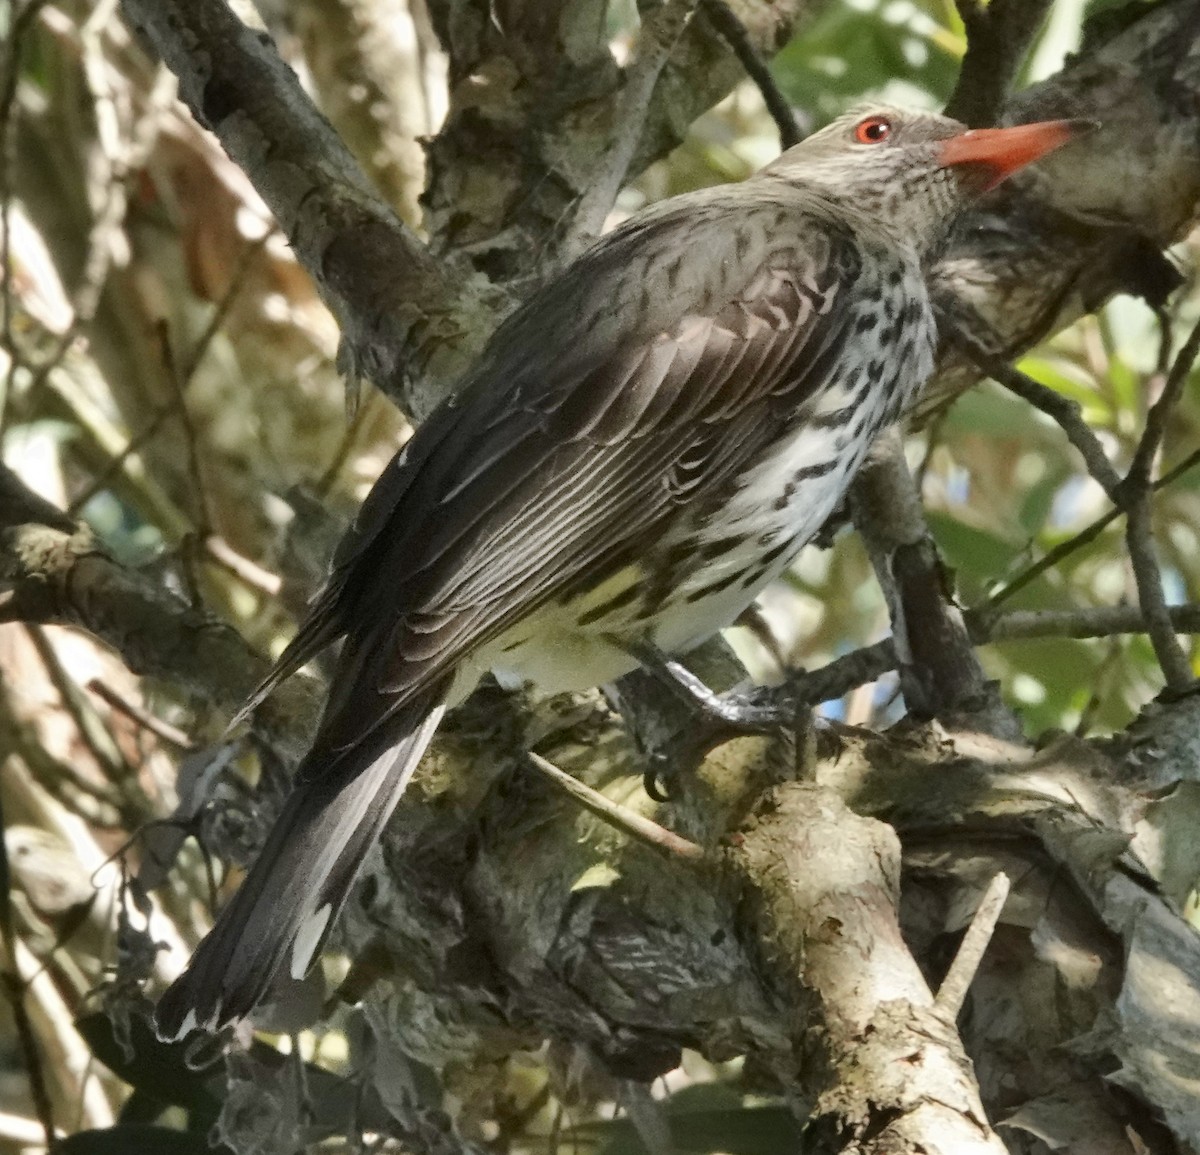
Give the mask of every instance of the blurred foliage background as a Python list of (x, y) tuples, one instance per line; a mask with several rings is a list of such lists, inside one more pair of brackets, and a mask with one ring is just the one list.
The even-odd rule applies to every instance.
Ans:
[[(333, 323), (246, 179), (175, 100), (172, 80), (133, 45), (111, 2), (24, 2), (0, 10), (6, 52), (3, 93), (3, 338), (0, 350), (0, 445), (4, 462), (38, 493), (85, 520), (119, 560), (147, 569), (271, 653), (279, 650), (332, 540), (312, 511), (326, 506), (347, 516), (409, 429), (401, 415), (372, 393), (347, 424)], [(53, 1116), (64, 1133), (156, 1118), (154, 1104), (180, 1103), (203, 1114), (205, 1089), (165, 1058), (156, 1088), (94, 1020), (86, 1039), (72, 1026), (119, 951), (146, 950), (143, 972), (160, 980), (175, 972), (203, 927), (212, 884), (197, 854), (191, 881), (133, 901), (116, 858), (133, 830), (173, 811), (178, 763), (217, 739), (225, 720), (128, 671), (100, 645), (69, 629), (0, 625), (0, 756), (8, 870), (9, 970), (20, 974)], [(1109, 508), (1053, 423), (996, 385), (976, 389), (910, 439), (934, 530), (966, 606), (994, 599), (1049, 550), (1075, 538)], [(809, 129), (869, 96), (936, 108), (949, 96), (966, 43), (954, 6), (941, 0), (829, 0), (771, 67)], [(1175, 337), (1200, 313), (1195, 238), (1175, 254), (1189, 280), (1165, 318), (1122, 298), (1029, 355), (1021, 368), (1080, 404), (1117, 464), (1128, 462)], [(1098, 640), (1034, 639), (984, 646), (982, 657), (1035, 734), (1052, 728), (1101, 733), (1123, 727), (1162, 685), (1148, 641), (1132, 636)], [(861, 544), (844, 532), (828, 550), (810, 549), (762, 605), (763, 627), (739, 631), (747, 659), (766, 678), (787, 664), (811, 667), (886, 635), (887, 617)], [(775, 128), (748, 82), (695, 124), (685, 144), (622, 192), (619, 215), (684, 189), (743, 177), (778, 151)], [(488, 1150), (640, 1150), (629, 1126), (605, 1123), (617, 1105), (580, 1104), (531, 1068), (526, 1097), (473, 1138)], [(714, 1068), (692, 1055), (661, 1092), (724, 1080), (732, 1090), (676, 1096), (680, 1111), (708, 1111), (690, 1149), (757, 1152), (791, 1149), (786, 1115), (755, 1100), (752, 1073)], [(1118, 522), (1005, 600), (1008, 608), (1065, 609), (1136, 601)], [(263, 6), (274, 40), (339, 127), (353, 107), (320, 34), (320, 0)], [(1200, 600), (1200, 470), (1192, 470), (1161, 491), (1154, 515), (1172, 602)], [(35, 1149), (43, 1142), (16, 1019), (0, 999), (0, 1151)], [(413, 138), (434, 133), (445, 107), (444, 64), (417, 5), (399, 6), (394, 33), (425, 98), (408, 130)], [(1085, 4), (1059, 0), (1027, 63), (1026, 80), (1053, 72), (1078, 42)], [(1164, 447), (1163, 470), (1186, 460), (1200, 441), (1200, 373), (1192, 373)], [(898, 714), (894, 680), (886, 679), (825, 707), (832, 716), (874, 726)], [(359, 156), (414, 226), (420, 150), (396, 169), (391, 157)], [(634, 21), (632, 0), (610, 6), (614, 53), (626, 53)], [(335, 1069), (346, 1048), (328, 1036), (316, 1046)]]

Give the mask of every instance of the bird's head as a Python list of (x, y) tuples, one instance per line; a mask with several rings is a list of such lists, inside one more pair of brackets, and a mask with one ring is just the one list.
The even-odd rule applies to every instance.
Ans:
[(1092, 121), (1058, 120), (1001, 128), (972, 130), (947, 116), (886, 106), (870, 106), (850, 111), (781, 155), (763, 173), (819, 190), (843, 203), (854, 205), (889, 231), (911, 241), (920, 251), (932, 246), (962, 203), (996, 186), (1008, 176), (1095, 126)]

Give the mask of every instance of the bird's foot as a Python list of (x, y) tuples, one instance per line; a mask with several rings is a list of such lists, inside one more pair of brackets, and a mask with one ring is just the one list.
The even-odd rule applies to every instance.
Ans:
[(671, 661), (664, 673), (682, 691), (681, 695), (716, 729), (735, 734), (769, 734), (794, 722), (795, 710), (776, 687), (742, 685), (720, 693), (713, 690), (684, 666)]
[(681, 700), (699, 714), (702, 720), (719, 736), (770, 733), (795, 725), (800, 703), (783, 687), (739, 687), (720, 693), (713, 690), (686, 667), (651, 646), (639, 646), (635, 654), (643, 665)]
[(673, 776), (675, 767), (671, 758), (662, 750), (646, 751), (646, 767), (643, 773), (643, 789), (650, 798), (656, 802), (668, 802), (671, 797), (671, 791), (668, 784)]

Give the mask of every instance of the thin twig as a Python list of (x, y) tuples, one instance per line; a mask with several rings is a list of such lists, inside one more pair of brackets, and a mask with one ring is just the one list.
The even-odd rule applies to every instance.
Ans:
[[(1148, 632), (1144, 614), (1139, 606), (1090, 607), (1071, 610), (1013, 611), (998, 613), (987, 604), (967, 611), (964, 616), (970, 638), (974, 645), (1003, 643), (1007, 641), (1063, 637), (1078, 639), (1093, 639)], [(798, 700), (811, 705), (833, 700), (896, 669), (897, 660), (893, 642), (890, 638), (846, 653), (815, 670), (794, 672), (787, 682), (788, 692)], [(1168, 607), (1172, 629), (1179, 633), (1200, 634), (1200, 604), (1187, 604)]]
[(985, 350), (958, 331), (951, 337), (989, 377), (1049, 416), (1060, 426), (1070, 442), (1081, 455), (1089, 475), (1100, 484), (1114, 504), (1121, 505), (1121, 477), (1109, 460), (1100, 441), (1083, 420), (1079, 404), (1028, 376), (1000, 357)]
[[(83, 694), (42, 626), (34, 623), (25, 623), (24, 631), (38, 658), (46, 677), (59, 696), (62, 709), (73, 721), (83, 743), (108, 781), (117, 788), (129, 778), (127, 765), (110, 732), (96, 715), (93, 705)], [(102, 791), (76, 768), (77, 757), (69, 762), (73, 781), (77, 788), (111, 804), (115, 804), (111, 794)]]
[(1091, 689), (1088, 699), (1080, 710), (1078, 720), (1073, 729), (1074, 735), (1081, 739), (1086, 737), (1092, 728), (1100, 708), (1111, 689), (1113, 671), (1119, 671), (1123, 663), (1124, 649), (1119, 638), (1115, 635), (1108, 639), (1104, 655), (1090, 681)]
[(229, 281), (205, 327), (182, 368), (181, 380), (185, 386), (190, 383), (203, 359), (225, 320), (246, 281), (253, 266), (269, 241), (278, 231), (278, 226), (273, 225), (260, 237), (247, 244), (240, 253)]
[(323, 499), (328, 495), (347, 460), (359, 434), (366, 423), (367, 417), (378, 403), (377, 399), (381, 395), (376, 391), (370, 391), (362, 403), (357, 405), (352, 416), (345, 426), (342, 436), (331, 460), (313, 486), (317, 499)]
[(990, 608), (995, 608), (1009, 600), (1043, 574), (1054, 567), (1073, 553), (1096, 539), (1122, 512), (1118, 509), (1111, 509), (1068, 539), (1060, 543), (1016, 575), (990, 595), (986, 604)]
[[(81, 331), (92, 321), (100, 304), (114, 254), (121, 246), (115, 242), (122, 232), (129, 204), (129, 187), (151, 153), (162, 120), (173, 103), (175, 90), (172, 75), (160, 66), (149, 96), (147, 114), (139, 120), (121, 153), (115, 152), (115, 143), (106, 133), (100, 132), (98, 153), (108, 167), (94, 182), (103, 199), (89, 229), (88, 244), (78, 281), (72, 291), (72, 318), (33, 373), (27, 390), (36, 395), (73, 347)], [(107, 65), (100, 60), (99, 39), (116, 5), (109, 0), (94, 8), (81, 29), (80, 38), (83, 49), (84, 72), (96, 107), (112, 103), (111, 95), (101, 90), (107, 75)]]
[(1156, 358), (1156, 365), (1155, 374), (1165, 379), (1170, 369), (1173, 338), (1173, 328), (1171, 316), (1166, 306), (1162, 305), (1154, 309), (1155, 316), (1159, 327), (1159, 340)]
[(531, 750), (527, 755), (532, 764), (574, 800), (598, 818), (636, 840), (677, 857), (692, 861), (700, 861), (709, 857), (703, 847), (680, 836), (653, 821), (614, 802)]
[[(1126, 516), (1126, 541), (1146, 629), (1169, 690), (1178, 694), (1195, 684), (1190, 661), (1175, 635), (1154, 545), (1151, 497), (1160, 484), (1151, 483), (1150, 476), (1171, 412), (1200, 350), (1200, 323), (1196, 324), (1173, 364), (1162, 393), (1147, 415), (1146, 427), (1126, 476), (1122, 479), (1104, 453), (1102, 445), (1082, 419), (1077, 405), (981, 348), (962, 329), (954, 332), (951, 339), (994, 379), (1055, 419), (1083, 458), (1089, 475), (1102, 486), (1116, 508), (1041, 560), (989, 600), (994, 607), (1084, 542), (1091, 540), (1122, 511)], [(1179, 476), (1179, 467), (1170, 476)]]
[(15, 940), (5, 932), (5, 948), (11, 965), (0, 973), (6, 997), (12, 1012), (19, 1044), (35, 1110), (42, 1127), (48, 1150), (53, 1149), (55, 1134), (52, 1106), (42, 1066), (38, 1039), (25, 1002), (26, 984), (16, 969)]
[[(972, 638), (978, 642), (989, 642), (1050, 637), (1066, 637), (1078, 639), (1100, 638), (1146, 632), (1146, 621), (1140, 606), (1117, 606), (1113, 607), (1092, 607), (1063, 610), (1011, 611), (995, 617), (986, 610), (967, 612), (967, 619)], [(1178, 632), (1200, 634), (1200, 604), (1187, 604), (1168, 607), (1171, 627)]]
[(200, 465), (199, 440), (187, 406), (186, 395), (187, 382), (180, 374), (171, 344), (169, 331), (165, 321), (161, 321), (156, 327), (166, 377), (175, 394), (176, 405), (184, 435), (186, 453), (187, 469), (195, 496), (197, 531), (202, 540), (213, 532), (213, 523), (210, 504)]
[[(1150, 474), (1171, 413), (1200, 349), (1200, 326), (1198, 322), (1177, 357), (1160, 396), (1147, 415), (1145, 428), (1127, 475), (1123, 479), (1106, 456), (1103, 445), (1081, 417), (1079, 406), (982, 348), (960, 329), (951, 338), (987, 375), (1053, 418), (1083, 459), (1088, 472), (1126, 517), (1126, 542), (1148, 635), (1168, 689), (1180, 694), (1194, 684), (1192, 665), (1175, 635), (1163, 587), (1163, 577), (1154, 548)], [(1007, 596), (1014, 591), (1010, 581)]]
[(1140, 604), (1146, 625), (1146, 629), (1169, 691), (1180, 694), (1195, 683), (1189, 659), (1178, 640), (1171, 619), (1171, 609), (1167, 604), (1153, 538), (1151, 491), (1147, 486), (1135, 494), (1126, 509), (1126, 541)]
[(779, 88), (766, 63), (756, 51), (742, 22), (723, 0), (701, 0), (701, 9), (718, 33), (727, 43), (759, 91), (779, 133), (781, 149), (791, 148), (803, 138), (791, 104)]
[(115, 710), (158, 737), (183, 750), (190, 750), (195, 747), (187, 734), (152, 714), (143, 708), (128, 701), (97, 678), (93, 678), (86, 685), (86, 689), (99, 697)]
[(935, 999), (935, 1007), (950, 1020), (957, 1018), (993, 934), (1010, 889), (1010, 879), (1001, 871), (993, 877), (987, 888)]
[(114, 829), (130, 816), (121, 808), (119, 796), (104, 793), (102, 788), (83, 779), (75, 767), (51, 754), (30, 723), (18, 718), (10, 702), (0, 696), (0, 729), (7, 750), (18, 755), (36, 778), (43, 796), (53, 800), (64, 812), (79, 816), (92, 827)]
[(117, 455), (113, 456), (82, 492), (71, 502), (66, 511), (69, 517), (77, 518), (90, 501), (105, 489), (117, 474), (123, 471), (129, 459), (155, 436), (164, 422), (176, 409), (172, 403), (161, 407), (142, 430), (133, 436)]
[(941, 442), (941, 437), (950, 409), (944, 408), (933, 417), (927, 428), (924, 451), (917, 467), (914, 472), (914, 483), (918, 493), (923, 494), (928, 473), (934, 455)]
[[(1043, 573), (1052, 568), (1072, 553), (1093, 541), (1106, 528), (1120, 517), (1122, 510), (1114, 508), (1101, 515), (1070, 538), (1062, 542), (990, 595), (986, 606), (993, 608), (1010, 599)], [(1155, 481), (1151, 487), (1155, 493), (1172, 484), (1200, 464), (1200, 449), (1197, 449)]]
[(176, 389), (174, 403), (162, 406), (145, 427), (132, 437), (122, 449), (72, 502), (67, 511), (74, 518), (85, 505), (107, 486), (113, 477), (123, 469), (128, 459), (153, 437), (167, 419), (178, 410), (186, 427), (188, 416), (183, 398), (183, 391), (191, 381), (238, 295), (264, 246), (277, 230), (274, 226), (261, 238), (246, 246), (241, 253), (227, 288), (219, 300), (203, 332), (193, 348), (180, 375), (182, 389)]
[(236, 577), (249, 587), (269, 597), (278, 596), (282, 587), (282, 579), (233, 549), (222, 537), (211, 534), (202, 540), (204, 549), (214, 561)]
[(1151, 474), (1154, 460), (1162, 443), (1170, 414), (1180, 397), (1183, 387), (1200, 352), (1200, 320), (1192, 330), (1170, 369), (1161, 393), (1148, 412), (1143, 433), (1127, 473), (1126, 485), (1148, 484)]
[(1200, 325), (1199, 321), (1193, 328), (1171, 367), (1161, 394), (1148, 413), (1143, 434), (1121, 488), (1118, 502), (1126, 511), (1126, 540), (1139, 598), (1147, 624), (1147, 630), (1169, 691), (1180, 693), (1196, 684), (1190, 661), (1175, 633), (1165, 595), (1153, 534), (1151, 473), (1165, 434), (1168, 420), (1200, 351)]

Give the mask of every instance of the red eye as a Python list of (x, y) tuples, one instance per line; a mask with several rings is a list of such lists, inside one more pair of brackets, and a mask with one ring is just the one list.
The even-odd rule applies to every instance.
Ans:
[(885, 117), (879, 116), (872, 116), (863, 120), (855, 127), (854, 134), (856, 141), (862, 144), (878, 144), (888, 139), (892, 131), (891, 121)]

